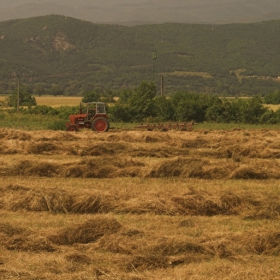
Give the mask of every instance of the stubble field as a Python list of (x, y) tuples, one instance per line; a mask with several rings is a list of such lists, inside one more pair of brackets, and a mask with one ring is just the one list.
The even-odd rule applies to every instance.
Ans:
[(0, 152), (1, 156), (0, 171), (0, 279), (188, 279), (280, 279), (280, 189), (279, 185), (280, 171), (280, 130), (248, 130), (214, 131), (207, 130), (155, 132), (139, 131), (113, 131), (101, 134), (90, 131), (71, 133), (60, 131), (28, 131), (8, 129), (0, 129)]

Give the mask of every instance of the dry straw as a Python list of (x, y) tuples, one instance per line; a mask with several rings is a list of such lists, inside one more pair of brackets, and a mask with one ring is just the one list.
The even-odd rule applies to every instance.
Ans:
[(84, 244), (97, 241), (100, 238), (105, 235), (110, 235), (115, 233), (121, 230), (122, 226), (119, 222), (114, 219), (101, 216), (97, 216), (86, 221), (86, 222), (68, 227), (68, 228), (60, 230), (57, 234), (48, 237), (54, 243), (58, 245), (72, 245), (75, 243), (80, 243)]

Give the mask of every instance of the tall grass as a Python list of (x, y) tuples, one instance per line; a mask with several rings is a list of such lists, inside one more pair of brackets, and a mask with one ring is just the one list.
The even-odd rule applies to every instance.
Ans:
[[(29, 130), (40, 130), (49, 129), (53, 124), (57, 122), (61, 122), (62, 120), (56, 116), (40, 115), (31, 115), (19, 113), (15, 113), (1, 112), (0, 115), (0, 127)], [(65, 122), (66, 124), (66, 119)]]
[[(13, 113), (2, 110), (0, 113), (0, 127), (4, 127), (8, 128), (30, 130), (42, 130), (46, 129), (57, 130), (66, 130), (66, 123), (69, 121), (67, 116), (62, 118), (58, 116), (44, 115), (35, 115), (19, 113)], [(203, 123), (199, 123), (192, 128), (195, 130), (225, 130), (242, 129), (246, 130), (265, 129), (280, 129), (280, 124), (259, 124), (255, 125), (251, 124), (245, 124), (223, 123), (209, 123), (205, 122)], [(121, 123), (111, 122), (110, 125), (111, 129), (124, 130), (134, 130), (141, 123)], [(144, 127), (142, 130), (146, 130)]]

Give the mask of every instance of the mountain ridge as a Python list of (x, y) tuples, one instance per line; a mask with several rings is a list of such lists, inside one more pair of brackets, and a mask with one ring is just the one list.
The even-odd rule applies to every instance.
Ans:
[[(235, 24), (217, 25), (172, 23), (130, 26), (98, 24), (69, 17), (53, 15), (0, 22), (0, 84), (4, 94), (14, 88), (17, 74), (21, 76), (21, 81), (33, 87), (43, 83), (45, 87), (59, 86), (69, 95), (76, 95), (90, 89), (101, 88), (110, 90), (136, 86), (143, 80), (154, 81), (158, 86), (160, 75), (165, 75), (166, 89), (170, 91), (183, 90), (231, 95), (242, 94), (252, 95), (258, 93), (262, 94), (280, 89), (279, 77), (280, 73), (280, 53), (279, 49), (280, 39), (280, 20), (248, 24)], [(153, 53), (157, 53), (157, 59), (153, 59)]]

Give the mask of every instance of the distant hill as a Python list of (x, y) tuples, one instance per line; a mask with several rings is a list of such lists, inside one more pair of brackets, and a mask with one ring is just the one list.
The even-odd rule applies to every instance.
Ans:
[(133, 24), (178, 22), (185, 23), (218, 23), (222, 24), (227, 23), (246, 23), (280, 19), (280, 1), (278, 0), (180, 0), (117, 0), (94, 0), (84, 0), (80, 1), (74, 0), (62, 0), (58, 1), (50, 0), (1, 0), (0, 5), (0, 21), (12, 19), (25, 18), (55, 14), (68, 16), (96, 23), (125, 24), (129, 25)]
[[(122, 88), (137, 86), (142, 80), (154, 81), (159, 87), (160, 83), (160, 76), (163, 75), (167, 93), (177, 90), (186, 90), (196, 92), (218, 93), (224, 95), (241, 95), (263, 94), (280, 89), (279, 79), (280, 73), (280, 20), (248, 24), (229, 24), (223, 25), (189, 24), (175, 23), (131, 26), (96, 24), (68, 17), (52, 15), (25, 19), (5, 21), (0, 23), (0, 93), (8, 93), (16, 87), (16, 76), (20, 75), (21, 82), (29, 85), (34, 88), (59, 86), (67, 95), (75, 95), (90, 90), (97, 89), (116, 90)], [(153, 59), (155, 53), (158, 59)]]

